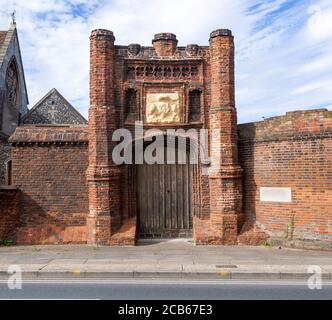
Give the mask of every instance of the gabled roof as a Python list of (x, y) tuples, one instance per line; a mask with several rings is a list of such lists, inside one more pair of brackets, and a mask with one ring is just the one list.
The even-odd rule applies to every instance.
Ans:
[(87, 125), (87, 120), (61, 95), (55, 87), (43, 97), (21, 120), (21, 124), (41, 124), (64, 125)]

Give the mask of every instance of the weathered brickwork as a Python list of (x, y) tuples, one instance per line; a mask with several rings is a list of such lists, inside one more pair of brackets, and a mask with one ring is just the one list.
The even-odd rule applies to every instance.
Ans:
[(210, 44), (210, 63), (211, 73), (210, 77), (211, 85), (211, 105), (209, 109), (210, 129), (215, 131), (219, 130), (220, 134), (220, 138), (219, 143), (214, 143), (211, 147), (211, 156), (212, 160), (218, 158), (221, 165), (218, 171), (209, 177), (210, 191), (210, 213), (212, 226), (222, 234), (220, 244), (235, 244), (237, 235), (237, 215), (242, 213), (241, 169), (238, 164), (237, 143), (237, 123), (234, 93), (234, 47), (233, 38), (230, 31), (226, 30), (218, 30), (211, 33)]
[(20, 194), (19, 189), (12, 187), (8, 187), (0, 186), (0, 242), (8, 240), (14, 240), (15, 236), (15, 231), (19, 224), (20, 214), (19, 216)]
[[(134, 43), (127, 46), (116, 45), (113, 33), (108, 30), (99, 29), (92, 31), (90, 39), (90, 104), (88, 125), (36, 125), (37, 118), (32, 115), (29, 124), (17, 128), (9, 140), (12, 146), (12, 183), (20, 189), (21, 205), (17, 206), (19, 194), (14, 192), (0, 207), (4, 214), (0, 221), (0, 232), (14, 238), (20, 244), (46, 244), (87, 243), (91, 245), (135, 245), (139, 236), (145, 211), (154, 213), (153, 222), (160, 228), (152, 236), (193, 235), (196, 245), (230, 245), (241, 244), (258, 245), (269, 241), (290, 242), (300, 240), (327, 242), (332, 240), (332, 143), (332, 113), (325, 110), (297, 111), (256, 123), (237, 125), (237, 114), (235, 104), (234, 57), (234, 43), (231, 31), (223, 29), (211, 32), (209, 46), (190, 44), (179, 48), (176, 36), (168, 33), (156, 34), (149, 48)], [(148, 129), (158, 129), (163, 142), (171, 136), (166, 134), (166, 129), (207, 129), (209, 134), (207, 151), (211, 161), (200, 161), (181, 170), (163, 169), (149, 172), (151, 176), (164, 172), (163, 179), (147, 176), (154, 183), (138, 185), (142, 178), (140, 163), (117, 165), (111, 155), (117, 143), (111, 137), (117, 128), (126, 128), (133, 134), (135, 121), (142, 125), (143, 138), (147, 138)], [(51, 106), (56, 97), (51, 94), (34, 110), (51, 119), (58, 110), (61, 114), (54, 123), (61, 123), (63, 114), (74, 111), (67, 105), (56, 110)], [(286, 201), (272, 199), (267, 202), (261, 197), (261, 188), (281, 188)], [(185, 139), (187, 151), (191, 145), (199, 146), (201, 137), (185, 136), (184, 132), (178, 132), (172, 139)], [(139, 139), (126, 144), (126, 148), (132, 153), (143, 142)], [(158, 186), (148, 193), (151, 198), (142, 197), (142, 186)], [(8, 145), (0, 145), (0, 157), (8, 157)], [(140, 205), (147, 198), (152, 207)], [(176, 216), (174, 212), (183, 212), (183, 218)], [(174, 190), (184, 190), (182, 195), (175, 194)], [(163, 205), (164, 215), (158, 216)], [(163, 224), (167, 213), (170, 220)], [(183, 201), (185, 191), (188, 201)], [(78, 123), (73, 117), (71, 123)]]
[(83, 127), (32, 127), (18, 127), (10, 140), (13, 145), (12, 149), (13, 173), (13, 184), (19, 188), (22, 194), (22, 202), (20, 216), (20, 224), (16, 234), (16, 242), (20, 244), (46, 243), (86, 243), (86, 220), (88, 212), (88, 193), (86, 180), (87, 160), (87, 129)]
[(111, 155), (114, 143), (112, 143), (112, 135), (117, 126), (116, 119), (116, 113), (114, 101), (114, 37), (112, 31), (102, 30), (98, 30), (91, 33), (90, 72), (90, 94), (91, 104), (89, 114), (89, 164), (88, 173), (89, 195), (88, 240), (88, 244), (96, 244), (105, 245), (109, 243), (112, 232), (120, 226), (120, 169), (112, 164)]
[[(111, 156), (114, 145), (111, 141), (112, 134), (116, 128), (122, 127), (132, 130), (135, 121), (142, 121), (145, 130), (152, 128), (157, 128), (163, 131), (170, 128), (179, 129), (204, 128), (218, 131), (222, 139), (210, 147), (211, 157), (222, 157), (222, 164), (210, 178), (202, 174), (201, 165), (196, 166), (193, 177), (193, 209), (197, 222), (194, 227), (200, 224), (200, 219), (207, 219), (210, 229), (218, 232), (194, 232), (195, 243), (236, 244), (238, 217), (241, 213), (242, 207), (241, 169), (238, 163), (237, 146), (236, 114), (234, 96), (234, 51), (233, 36), (229, 30), (217, 30), (211, 34), (210, 45), (205, 47), (191, 44), (186, 47), (178, 47), (176, 36), (168, 33), (156, 34), (152, 42), (153, 47), (141, 47), (138, 43), (127, 46), (116, 46), (113, 32), (106, 30), (94, 30), (91, 35), (90, 78), (90, 91), (91, 105), (89, 115), (89, 167), (88, 171), (90, 211), (88, 219), (88, 242), (95, 244), (121, 244), (123, 230), (135, 230), (123, 226), (131, 225), (137, 215), (136, 182), (134, 166), (115, 166)], [(178, 96), (180, 109), (175, 122), (163, 121), (152, 122), (147, 119), (147, 97), (161, 93)], [(133, 238), (129, 243), (135, 243), (136, 233), (130, 233)], [(191, 141), (197, 145), (200, 141)]]
[[(241, 164), (244, 169), (244, 207), (247, 220), (256, 221), (256, 226), (272, 238), (290, 242), (297, 239), (308, 240), (332, 240), (332, 112), (324, 110), (290, 112), (283, 116), (271, 118), (261, 122), (239, 125), (240, 143), (240, 152)], [(291, 188), (292, 198), (291, 203), (271, 202), (260, 202), (260, 187), (278, 187)]]

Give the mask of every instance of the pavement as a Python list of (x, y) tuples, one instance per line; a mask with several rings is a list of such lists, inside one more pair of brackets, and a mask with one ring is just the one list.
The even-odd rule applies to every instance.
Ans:
[(91, 279), (142, 279), (235, 280), (247, 279), (256, 280), (268, 280), (307, 279), (315, 272), (321, 271), (323, 279), (332, 281), (332, 251), (318, 251), (269, 247), (231, 246), (195, 246), (190, 240), (180, 240), (166, 241), (140, 241), (137, 247), (104, 247), (82, 246), (22, 246), (0, 247), (0, 280), (5, 281), (9, 277), (8, 268), (14, 265), (19, 266), (23, 273), (23, 279), (27, 280), (70, 279), (86, 280)]

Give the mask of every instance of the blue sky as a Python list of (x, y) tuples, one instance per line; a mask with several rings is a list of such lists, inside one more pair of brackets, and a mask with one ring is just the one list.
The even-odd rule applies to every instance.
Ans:
[(0, 17), (0, 29), (4, 30), (8, 28), (11, 12), (16, 9), (17, 23), (31, 107), (54, 86), (86, 117), (89, 104), (88, 90), (89, 76), (89, 33), (96, 28), (107, 28), (115, 33), (117, 44), (126, 44), (136, 42), (149, 46), (154, 34), (160, 32), (172, 32), (177, 34), (179, 45), (194, 43), (208, 45), (209, 35), (212, 30), (219, 28), (231, 28), (235, 36), (236, 52), (236, 101), (240, 123), (260, 120), (267, 117), (283, 114), (288, 111), (315, 108), (332, 108), (332, 0), (326, 0), (192, 0), (34, 0), (1, 0)]

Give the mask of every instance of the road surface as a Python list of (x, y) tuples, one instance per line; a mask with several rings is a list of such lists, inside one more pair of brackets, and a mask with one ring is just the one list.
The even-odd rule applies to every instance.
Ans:
[(288, 300), (309, 299), (317, 299), (332, 300), (332, 282), (324, 282), (321, 290), (310, 290), (305, 282), (287, 281), (277, 281), (271, 282), (263, 281), (259, 282), (255, 281), (186, 281), (178, 280), (172, 281), (150, 280), (95, 280), (77, 281), (73, 280), (51, 281), (46, 282), (41, 280), (37, 282), (24, 282), (21, 289), (9, 289), (7, 283), (3, 281), (0, 284), (0, 299), (99, 299), (130, 300), (134, 299), (143, 300), (153, 300), (157, 299), (166, 300), (200, 300), (209, 299), (214, 300), (243, 299), (284, 299)]

